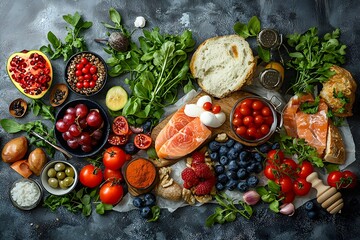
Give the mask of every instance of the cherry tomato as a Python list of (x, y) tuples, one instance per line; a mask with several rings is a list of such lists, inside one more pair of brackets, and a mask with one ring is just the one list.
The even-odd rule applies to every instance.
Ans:
[(259, 126), (264, 122), (264, 119), (262, 115), (255, 115), (254, 119), (254, 123)]
[(252, 112), (252, 116), (255, 116), (253, 117), (261, 115), (261, 111), (259, 110), (255, 110)]
[(244, 100), (240, 103), (240, 107), (243, 108), (244, 107), (251, 108), (252, 106), (253, 100), (251, 99), (246, 99)]
[(285, 158), (282, 163), (281, 165), (281, 169), (284, 173), (288, 173), (292, 175), (295, 175), (297, 170), (298, 165), (297, 164), (293, 159), (291, 159)]
[(146, 149), (150, 147), (152, 142), (152, 140), (150, 136), (145, 134), (140, 134), (142, 133), (138, 134), (137, 134), (134, 139), (134, 143), (137, 148), (142, 149)]
[(121, 116), (119, 116), (115, 118), (112, 125), (112, 129), (115, 134), (120, 135), (127, 135), (127, 134), (129, 131), (129, 126), (127, 121), (125, 117)]
[(252, 116), (245, 116), (243, 119), (243, 124), (246, 126), (250, 126), (253, 122), (254, 120)]
[(107, 204), (115, 205), (116, 204), (122, 199), (123, 195), (123, 188), (120, 184), (115, 181), (109, 181), (111, 182), (106, 182), (105, 184), (101, 186), (99, 193), (100, 199), (102, 203)]
[(98, 76), (95, 74), (93, 75), (92, 76), (92, 80), (96, 82), (98, 80)]
[(281, 177), (280, 178), (275, 180), (276, 183), (279, 184), (282, 192), (285, 193), (293, 190), (293, 185), (292, 181), (290, 177), (286, 175), (285, 175)]
[(264, 135), (268, 134), (270, 130), (269, 126), (265, 124), (263, 124), (262, 126), (261, 124), (260, 131), (260, 132)]
[(89, 73), (89, 69), (85, 67), (83, 68), (82, 68), (81, 72), (84, 74), (88, 74)]
[(95, 66), (91, 66), (89, 70), (91, 74), (95, 74), (97, 71), (97, 67)]
[(248, 116), (252, 114), (250, 107), (248, 107), (244, 106), (246, 107), (241, 107), (240, 109), (240, 113), (244, 116)]
[(352, 172), (348, 170), (346, 170), (342, 172), (343, 176), (342, 176), (344, 180), (343, 188), (354, 188), (356, 186), (357, 180), (357, 176)]
[(240, 112), (236, 111), (235, 110), (234, 117), (235, 118), (242, 118), (243, 117)]
[(88, 62), (87, 58), (83, 57), (81, 60), (81, 62), (83, 65), (83, 66), (87, 64)]
[(242, 119), (237, 117), (238, 118), (234, 118), (232, 122), (232, 124), (236, 127), (243, 125), (242, 124)]
[(313, 166), (310, 162), (306, 161), (303, 161), (302, 163), (298, 165), (298, 176), (301, 178), (307, 179), (305, 178), (312, 173), (314, 169), (313, 170)]
[(80, 76), (77, 78), (79, 79), (77, 80), (81, 82), (84, 81), (84, 76)]
[(77, 88), (79, 89), (83, 88), (83, 83), (81, 82), (77, 82), (76, 85)]
[(286, 193), (281, 193), (280, 195), (280, 199), (282, 199), (281, 202), (284, 203), (291, 203), (293, 202), (295, 198), (295, 194), (294, 191), (290, 191)]
[(294, 193), (298, 196), (304, 196), (308, 194), (311, 188), (311, 184), (304, 179), (302, 178), (298, 178), (294, 183), (293, 187)]
[(90, 81), (89, 86), (90, 88), (94, 88), (96, 84), (96, 82), (94, 81)]
[(272, 114), (272, 113), (269, 107), (265, 106), (266, 107), (263, 107), (261, 111), (263, 116), (271, 116)]
[(338, 171), (332, 171), (334, 172), (330, 172), (327, 178), (328, 185), (335, 188), (339, 189), (343, 187), (343, 183), (342, 176), (343, 176), (342, 172)]
[(78, 77), (82, 75), (82, 71), (80, 70), (76, 70), (75, 75)]
[(248, 136), (256, 138), (257, 134), (257, 129), (254, 127), (249, 127), (247, 130), (247, 134)]
[(77, 70), (81, 70), (82, 69), (84, 65), (82, 63), (78, 63), (77, 65), (76, 63), (76, 68)]
[(283, 161), (284, 157), (284, 153), (280, 150), (270, 150), (267, 154), (267, 162), (270, 164), (274, 164), (272, 165), (279, 166)]
[(241, 136), (245, 136), (247, 132), (247, 128), (245, 126), (241, 126), (237, 128), (236, 129), (236, 133)]
[(104, 179), (107, 180), (116, 179), (120, 181), (123, 181), (123, 177), (122, 174), (120, 170), (114, 170), (107, 168), (105, 168), (104, 171)]
[(111, 147), (106, 149), (103, 156), (103, 163), (105, 167), (110, 169), (113, 170), (117, 170), (121, 168), (124, 164), (126, 161), (126, 154), (121, 148), (114, 146)]
[(203, 105), (203, 109), (207, 111), (210, 111), (212, 108), (212, 103), (210, 102), (205, 102)]
[(214, 105), (212, 108), (212, 112), (215, 114), (222, 112), (221, 111), (221, 106), (219, 105)]
[(83, 88), (88, 88), (89, 86), (89, 82), (88, 81), (84, 81), (83, 86), (85, 87)]
[(268, 117), (264, 117), (264, 120), (265, 124), (268, 124), (266, 125), (271, 126), (273, 124), (274, 120), (275, 119), (271, 116), (266, 116)]
[(252, 109), (257, 110), (259, 110), (263, 108), (264, 104), (259, 100), (255, 100), (252, 104)]
[(101, 169), (90, 164), (85, 166), (81, 169), (81, 170), (79, 174), (79, 179), (82, 184), (83, 185), (87, 187), (93, 188), (101, 184), (101, 183), (103, 179), (103, 175)]
[(264, 170), (264, 174), (269, 180), (273, 180), (273, 181), (278, 178), (279, 178), (281, 174), (280, 174), (279, 170), (274, 166), (269, 164), (267, 165), (266, 166)]

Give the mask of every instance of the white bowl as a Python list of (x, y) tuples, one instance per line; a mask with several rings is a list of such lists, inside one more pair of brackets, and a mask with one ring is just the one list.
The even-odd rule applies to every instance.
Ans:
[[(18, 208), (22, 210), (30, 210), (38, 206), (42, 199), (43, 193), (43, 191), (41, 187), (37, 181), (30, 179), (23, 178), (16, 181), (12, 184), (10, 189), (9, 192), (10, 199), (13, 205)], [(15, 186), (18, 182), (19, 184), (21, 182), (28, 182), (34, 184), (37, 189), (39, 192), (40, 193), (36, 196), (38, 197), (35, 202), (31, 205), (27, 206), (23, 206), (18, 203), (13, 197), (11, 193), (11, 191)]]
[[(56, 161), (51, 161), (46, 164), (42, 170), (40, 178), (41, 178), (41, 182), (45, 190), (51, 194), (61, 196), (59, 195), (64, 195), (70, 192), (75, 188), (78, 181), (78, 174), (76, 168), (71, 164), (65, 161), (55, 160)], [(68, 188), (67, 189), (63, 189), (59, 187), (57, 188), (53, 188), (48, 184), (48, 180), (49, 178), (47, 174), (48, 170), (53, 167), (58, 163), (63, 163), (66, 165), (64, 166), (69, 166), (73, 168), (75, 174), (74, 177), (74, 181), (72, 185)]]

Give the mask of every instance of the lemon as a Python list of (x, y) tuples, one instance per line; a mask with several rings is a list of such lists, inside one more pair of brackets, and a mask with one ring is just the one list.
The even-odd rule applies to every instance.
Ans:
[(114, 111), (118, 111), (122, 109), (125, 105), (128, 100), (128, 95), (124, 88), (120, 86), (115, 86), (111, 88), (110, 88), (107, 93), (106, 96), (106, 102), (105, 102), (108, 109)]

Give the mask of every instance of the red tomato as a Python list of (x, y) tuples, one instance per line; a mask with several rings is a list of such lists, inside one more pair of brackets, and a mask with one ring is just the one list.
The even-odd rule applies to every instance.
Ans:
[(257, 110), (259, 110), (263, 108), (264, 104), (263, 105), (262, 101), (258, 100), (255, 100), (252, 104), (252, 109)]
[(113, 182), (109, 181), (111, 182), (106, 182), (100, 189), (99, 194), (101, 202), (105, 204), (109, 204), (114, 205), (118, 203), (122, 199), (123, 195), (123, 188), (119, 183)]
[(210, 111), (212, 108), (212, 103), (210, 102), (205, 102), (203, 105), (203, 109), (207, 111)]
[(304, 196), (308, 194), (311, 188), (311, 184), (304, 179), (302, 178), (298, 178), (294, 183), (293, 187), (294, 193), (298, 196)]
[(284, 193), (286, 193), (293, 190), (293, 185), (292, 181), (290, 177), (286, 175), (285, 175), (281, 177), (280, 178), (275, 180), (276, 183), (280, 185), (281, 191)]
[(142, 149), (146, 149), (150, 147), (152, 142), (152, 140), (150, 136), (145, 134), (137, 134), (134, 139), (134, 143), (137, 148)]
[(266, 106), (262, 108), (262, 115), (265, 116), (271, 116), (272, 114), (272, 113), (269, 107)]
[(306, 161), (303, 161), (300, 165), (299, 163), (298, 170), (298, 176), (301, 178), (307, 179), (305, 178), (312, 173), (314, 169), (313, 170), (313, 166), (310, 162)]
[(88, 62), (87, 58), (83, 57), (81, 60), (81, 62), (83, 65), (83, 66), (87, 64)]
[(352, 172), (348, 170), (346, 170), (342, 172), (343, 177), (344, 181), (343, 188), (354, 188), (356, 185), (357, 180), (357, 176)]
[(243, 119), (243, 124), (246, 126), (250, 126), (253, 122), (254, 120), (252, 116), (245, 116)]
[(242, 118), (243, 117), (240, 112), (235, 111), (234, 116), (234, 118)]
[(274, 120), (275, 119), (271, 116), (266, 116), (268, 117), (264, 117), (264, 120), (265, 124), (268, 124), (266, 125), (271, 126), (273, 124)]
[(280, 150), (270, 150), (267, 154), (267, 162), (276, 166), (279, 166), (283, 161), (284, 157), (284, 153)]
[(280, 173), (278, 169), (275, 166), (271, 165), (266, 165), (264, 172), (264, 175), (270, 180), (274, 180), (279, 177)]
[(282, 165), (281, 163), (281, 168), (283, 172), (288, 173), (292, 175), (296, 173), (297, 167), (298, 167), (296, 162), (295, 161), (291, 159), (285, 158), (283, 161)]
[(219, 105), (214, 105), (212, 109), (212, 111), (215, 115), (216, 114), (221, 112), (221, 106)]
[(124, 164), (126, 161), (126, 154), (121, 148), (114, 146), (113, 146), (106, 149), (103, 156), (103, 163), (105, 167), (113, 170), (117, 170), (121, 168)]
[(342, 178), (343, 176), (342, 172), (338, 171), (332, 171), (334, 172), (330, 172), (327, 178), (328, 185), (335, 188), (339, 189), (343, 187), (343, 182)]
[(242, 109), (243, 106), (244, 107), (251, 108), (252, 106), (253, 100), (251, 99), (246, 99), (242, 101), (240, 105)]
[(233, 119), (232, 124), (236, 127), (243, 125), (242, 124), (242, 119), (238, 117), (237, 117)]
[(286, 193), (281, 193), (280, 196), (280, 198), (283, 204), (284, 203), (292, 203), (294, 201), (295, 197), (295, 193), (292, 191), (290, 191)]
[(103, 179), (103, 175), (101, 169), (90, 164), (85, 166), (81, 169), (81, 170), (79, 174), (79, 179), (82, 184), (83, 185), (87, 187), (93, 188), (101, 184), (101, 183)]
[(248, 116), (252, 114), (251, 109), (250, 108), (245, 106), (246, 107), (241, 107), (240, 109), (240, 113), (244, 116)]
[(107, 168), (105, 168), (104, 171), (104, 179), (107, 180), (116, 179), (120, 181), (123, 181), (123, 177), (120, 170), (114, 170)]
[(263, 124), (262, 126), (261, 124), (260, 131), (260, 132), (264, 135), (268, 134), (270, 130), (269, 126), (265, 124)]
[(241, 136), (245, 136), (247, 131), (247, 128), (245, 126), (241, 126), (236, 128), (236, 133)]
[(127, 121), (125, 117), (121, 116), (119, 116), (115, 118), (113, 122), (112, 127), (113, 132), (117, 135), (127, 135), (127, 134), (129, 131), (129, 126)]
[(90, 84), (88, 83), (90, 82), (86, 81), (83, 83), (84, 88), (88, 88)]
[(264, 122), (264, 119), (262, 115), (255, 115), (254, 120), (255, 124), (259, 126)]
[(255, 110), (252, 112), (252, 116), (255, 116), (253, 117), (261, 115), (261, 111), (259, 110)]
[(247, 129), (247, 134), (248, 136), (256, 138), (257, 134), (257, 129), (255, 127), (251, 127)]

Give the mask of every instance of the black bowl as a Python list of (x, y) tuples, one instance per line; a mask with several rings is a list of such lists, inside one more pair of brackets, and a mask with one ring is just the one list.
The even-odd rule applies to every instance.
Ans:
[(98, 109), (103, 119), (104, 123), (102, 129), (103, 133), (101, 138), (96, 146), (90, 152), (86, 152), (82, 151), (80, 147), (76, 149), (70, 148), (67, 143), (62, 137), (62, 133), (58, 131), (55, 126), (55, 136), (59, 145), (67, 151), (72, 155), (81, 158), (89, 157), (94, 155), (102, 149), (106, 143), (109, 135), (110, 130), (110, 126), (109, 119), (107, 115), (105, 110), (97, 103), (93, 101), (86, 99), (77, 99), (67, 103), (61, 108), (56, 117), (56, 122), (63, 117), (65, 113), (67, 108), (74, 107), (78, 104), (82, 103), (86, 105), (90, 109)]
[[(108, 70), (107, 65), (103, 58), (97, 54), (93, 52), (87, 51), (83, 51), (85, 52), (80, 52), (71, 56), (67, 63), (66, 62), (65, 75), (65, 81), (70, 89), (70, 90), (79, 95), (84, 96), (91, 96), (96, 94), (102, 90), (106, 83)], [(74, 64), (74, 66), (79, 62), (77, 61), (83, 57), (84, 56), (85, 57), (95, 65), (97, 65), (98, 69), (98, 79), (96, 82), (97, 86), (93, 89), (89, 88), (85, 88), (79, 89), (75, 86), (78, 80), (77, 80), (75, 75), (76, 67), (72, 70), (70, 70), (70, 65)], [(102, 70), (103, 69), (104, 73), (102, 74), (99, 73), (101, 67)], [(92, 57), (94, 57), (94, 60), (91, 60)], [(96, 64), (95, 63), (94, 61), (96, 61)]]

